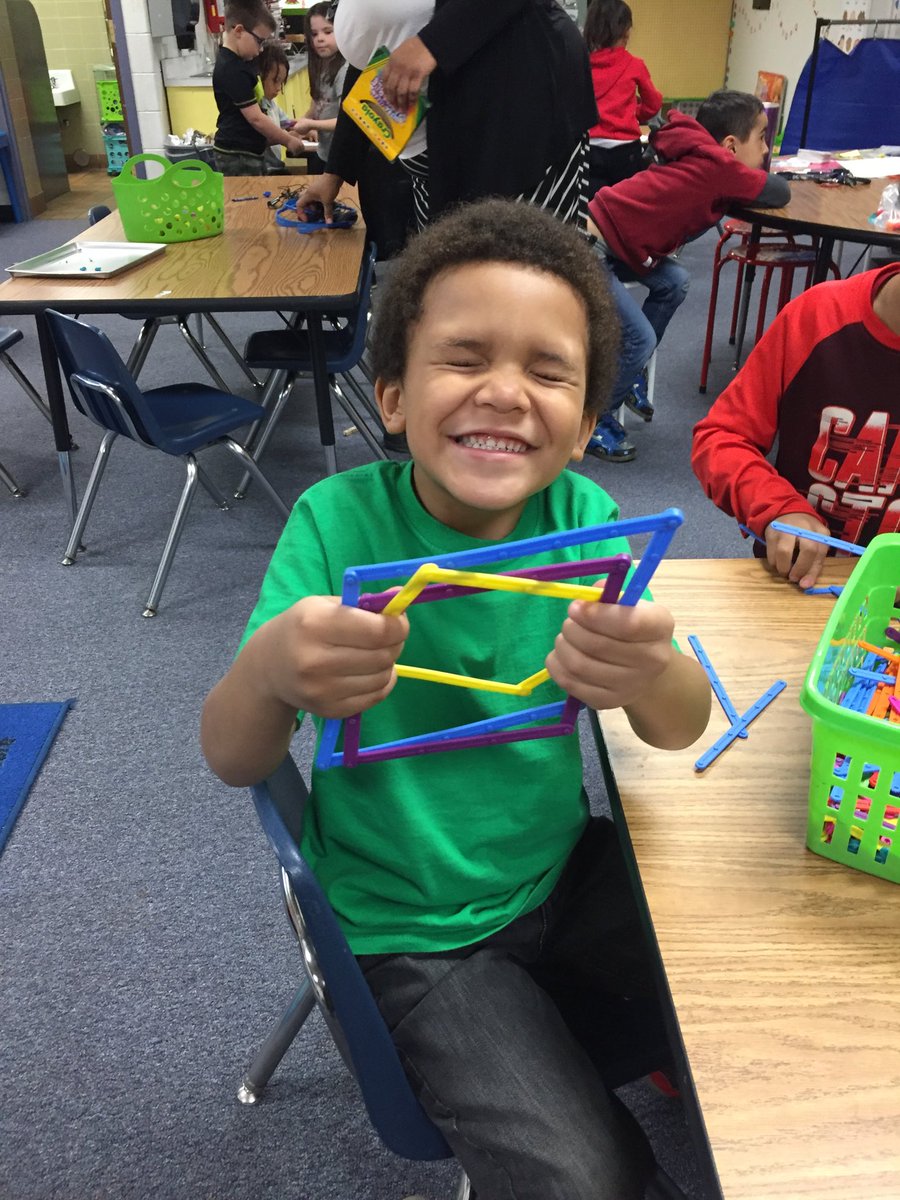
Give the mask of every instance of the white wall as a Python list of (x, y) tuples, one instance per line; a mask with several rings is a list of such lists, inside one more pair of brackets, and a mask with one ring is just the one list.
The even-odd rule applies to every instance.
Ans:
[(165, 135), (170, 133), (168, 111), (160, 64), (160, 39), (153, 38), (150, 29), (147, 0), (122, 0), (124, 24), (142, 146), (145, 152), (161, 152)]
[[(728, 87), (752, 92), (755, 87), (757, 70), (766, 70), (785, 75), (787, 79), (787, 100), (790, 105), (801, 71), (812, 50), (816, 17), (838, 19), (858, 16), (862, 12), (866, 18), (900, 18), (900, 0), (771, 0), (770, 10), (754, 10), (751, 0), (734, 0), (732, 37), (727, 76)], [(872, 33), (872, 27), (865, 31), (855, 27), (840, 28), (830, 30), (829, 39), (836, 44), (840, 36), (850, 34), (854, 39), (864, 32)]]

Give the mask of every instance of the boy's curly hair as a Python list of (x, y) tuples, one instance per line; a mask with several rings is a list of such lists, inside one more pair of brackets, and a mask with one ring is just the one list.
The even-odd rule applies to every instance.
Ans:
[(426, 288), (440, 273), (470, 263), (506, 263), (547, 273), (567, 283), (581, 300), (586, 310), (588, 342), (585, 410), (593, 414), (604, 410), (618, 369), (619, 322), (601, 264), (581, 233), (531, 204), (502, 199), (489, 199), (458, 206), (415, 236), (392, 263), (390, 277), (379, 302), (374, 332), (372, 363), (375, 374), (386, 382), (401, 381), (406, 371), (410, 332), (421, 318)]

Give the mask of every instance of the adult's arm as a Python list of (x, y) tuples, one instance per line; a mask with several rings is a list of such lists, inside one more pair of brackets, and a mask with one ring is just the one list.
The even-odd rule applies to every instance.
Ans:
[(769, 523), (783, 514), (804, 512), (822, 522), (812, 506), (767, 460), (778, 432), (779, 407), (788, 381), (786, 374), (788, 360), (787, 347), (791, 326), (787, 308), (773, 323), (753, 350), (739, 373), (713, 404), (707, 416), (695, 426), (692, 449), (692, 467), (704, 491), (717, 506), (762, 537)]

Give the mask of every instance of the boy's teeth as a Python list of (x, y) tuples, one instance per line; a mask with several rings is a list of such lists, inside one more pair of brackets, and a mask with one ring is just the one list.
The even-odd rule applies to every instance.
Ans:
[(523, 453), (527, 450), (527, 446), (519, 440), (500, 438), (484, 435), (463, 435), (457, 439), (459, 444), (472, 448), (491, 451), (500, 451), (516, 453)]

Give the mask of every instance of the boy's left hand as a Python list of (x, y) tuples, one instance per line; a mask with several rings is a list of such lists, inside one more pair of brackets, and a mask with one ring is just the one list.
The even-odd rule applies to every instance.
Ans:
[(575, 601), (570, 605), (566, 619), (545, 664), (550, 675), (561, 688), (592, 708), (602, 710), (628, 706), (638, 699), (669, 666), (676, 652), (672, 644), (675, 620), (664, 606), (641, 600), (634, 606)]

